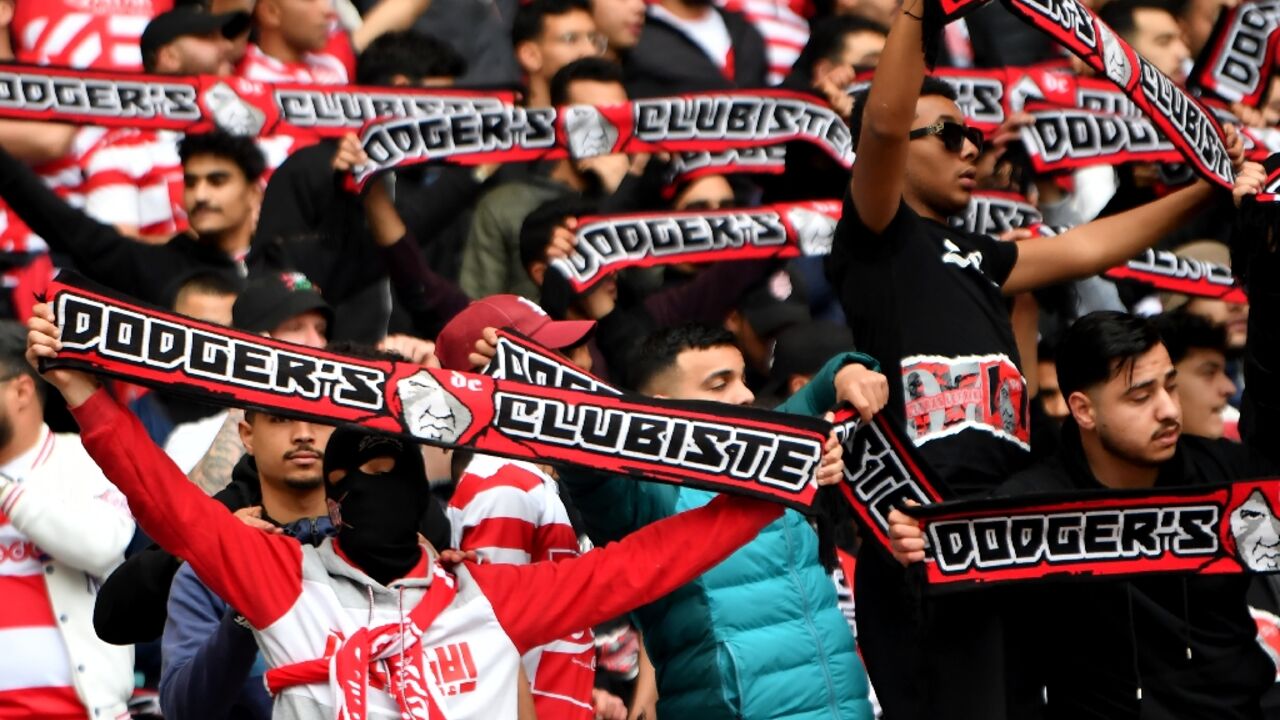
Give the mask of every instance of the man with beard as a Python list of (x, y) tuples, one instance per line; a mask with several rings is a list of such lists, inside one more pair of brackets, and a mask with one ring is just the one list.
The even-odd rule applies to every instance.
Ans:
[(7, 152), (0, 149), (0, 196), (31, 229), (46, 240), (53, 252), (67, 254), (84, 275), (108, 287), (156, 305), (172, 306), (175, 278), (186, 278), (198, 271), (212, 272), (238, 283), (245, 273), (244, 259), (248, 252), (262, 193), (258, 181), (264, 170), (264, 158), (252, 139), (219, 132), (186, 135), (178, 148), (183, 170), (183, 202), (191, 231), (177, 234), (161, 246), (138, 243), (64, 202), (34, 173)]
[[(447, 571), (418, 541), (418, 519), (430, 497), (417, 449), (397, 439), (344, 428), (331, 435), (324, 464), (326, 495), (340, 514), (338, 534), (315, 548), (248, 527), (187, 482), (124, 410), (87, 373), (51, 369), (45, 377), (60, 390), (80, 425), (87, 450), (126, 496), (144, 528), (164, 546), (191, 562), (197, 573), (252, 626), (268, 665), (267, 684), (276, 696), (275, 714), (300, 719), (412, 714), (461, 720), (516, 717), (519, 654), (577, 629), (607, 620), (666, 594), (714, 566), (782, 514), (782, 506), (728, 495), (645, 529), (612, 546), (558, 562), (516, 566), (465, 563)], [(56, 357), (60, 344), (51, 307), (35, 305), (28, 338), (28, 361)], [(819, 484), (837, 482), (844, 471), (837, 446), (832, 444), (816, 473)]]
[[(826, 269), (860, 349), (882, 361), (891, 384), (887, 409), (956, 498), (987, 493), (1030, 461), (1028, 398), (1006, 298), (1038, 288), (1099, 273), (1134, 256), (1192, 219), (1218, 198), (1216, 189), (1203, 180), (1146, 205), (1075, 227), (1062, 235), (1009, 242), (950, 228), (945, 220), (967, 206), (977, 179), (976, 162), (982, 150), (982, 133), (965, 125), (951, 88), (935, 78), (926, 78), (922, 28), (926, 2), (909, 0), (894, 22), (869, 92), (857, 94), (849, 123), (858, 155)], [(924, 612), (914, 612), (902, 570), (869, 545), (863, 545), (856, 577), (860, 650), (887, 715), (903, 718), (970, 717), (998, 720), (1010, 716), (1001, 619), (969, 596), (930, 597)], [(1228, 130), (1230, 154), (1237, 169), (1244, 159), (1240, 139)]]
[(133, 648), (112, 646), (96, 638), (91, 621), (98, 586), (121, 560), (135, 528), (123, 498), (109, 483), (73, 434), (54, 434), (43, 421), (44, 383), (24, 362), (25, 332), (16, 322), (0, 322), (0, 487), (0, 648), (0, 718), (36, 717), (63, 720), (90, 717), (114, 718), (127, 714), (126, 705), (132, 691)]

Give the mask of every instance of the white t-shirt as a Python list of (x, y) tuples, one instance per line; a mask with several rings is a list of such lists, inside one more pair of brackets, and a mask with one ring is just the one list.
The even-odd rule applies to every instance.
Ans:
[(660, 5), (655, 4), (650, 6), (649, 10), (652, 15), (678, 28), (697, 44), (710, 59), (722, 70), (727, 66), (732, 43), (727, 27), (722, 16), (713, 9), (708, 8), (702, 18), (695, 20), (686, 20), (676, 16)]

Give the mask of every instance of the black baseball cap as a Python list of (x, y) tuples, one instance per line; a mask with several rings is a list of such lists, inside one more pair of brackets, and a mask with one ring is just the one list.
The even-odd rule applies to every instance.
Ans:
[(233, 324), (237, 329), (257, 333), (269, 333), (285, 321), (309, 311), (319, 311), (331, 325), (333, 321), (333, 311), (321, 295), (319, 289), (304, 274), (296, 272), (280, 272), (256, 278), (250, 281), (233, 305)]
[(807, 322), (812, 318), (801, 288), (799, 278), (785, 270), (779, 270), (769, 277), (757, 288), (746, 295), (740, 305), (741, 313), (758, 336), (763, 339), (770, 339), (789, 327)]
[(817, 373), (828, 360), (839, 353), (854, 350), (852, 332), (846, 326), (825, 320), (814, 320), (786, 328), (777, 335), (770, 377), (772, 382), (784, 383), (793, 375), (811, 376)]
[(220, 30), (224, 37), (233, 38), (248, 30), (251, 24), (251, 16), (242, 10), (218, 14), (211, 14), (198, 4), (178, 6), (153, 18), (147, 25), (142, 34), (140, 41), (140, 48), (144, 59), (151, 57), (164, 46), (183, 36), (207, 35)]

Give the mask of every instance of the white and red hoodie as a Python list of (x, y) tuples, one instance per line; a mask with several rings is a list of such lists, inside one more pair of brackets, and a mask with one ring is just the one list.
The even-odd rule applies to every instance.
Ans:
[(278, 670), (329, 657), (335, 661), (316, 664), (332, 669), (326, 674), (283, 689), (276, 699), (274, 718), (358, 717), (349, 711), (353, 676), (342, 670), (344, 641), (377, 626), (400, 627), (424, 599), (449, 586), (448, 602), (420, 634), (401, 635), (395, 654), (383, 652), (357, 671), (369, 677), (365, 718), (400, 718), (402, 711), (386, 688), (391, 664), (422, 680), (416, 697), (429, 697), (437, 711), (411, 711), (408, 717), (456, 720), (488, 720), (517, 717), (517, 671), (521, 654), (584, 627), (592, 626), (662, 597), (717, 564), (782, 514), (781, 506), (729, 496), (646, 527), (622, 541), (571, 559), (520, 566), (463, 564), (445, 572), (427, 558), (406, 577), (385, 588), (345, 560), (333, 539), (314, 549), (246, 526), (188, 481), (167, 456), (149, 440), (139, 421), (101, 390), (73, 412), (81, 427), (85, 448), (127, 498), (141, 527), (164, 548), (189, 562), (204, 581), (251, 623), (268, 666)]

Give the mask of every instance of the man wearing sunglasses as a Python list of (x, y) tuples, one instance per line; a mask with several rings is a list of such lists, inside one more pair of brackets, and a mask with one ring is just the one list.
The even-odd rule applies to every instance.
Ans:
[[(1147, 205), (1078, 227), (1061, 235), (1013, 243), (951, 229), (946, 220), (966, 208), (978, 180), (976, 162), (982, 150), (982, 135), (966, 126), (949, 85), (925, 75), (921, 24), (926, 0), (907, 0), (893, 25), (869, 92), (856, 97), (851, 119), (858, 157), (826, 272), (839, 295), (859, 349), (880, 359), (891, 382), (887, 409), (958, 498), (985, 494), (1029, 461), (1028, 395), (1005, 298), (1034, 289), (1098, 273), (1135, 256), (1217, 199), (1213, 188), (1203, 181)], [(856, 579), (859, 642), (872, 681), (889, 718), (982, 718), (988, 720), (1023, 717), (1018, 680), (1004, 662), (1002, 625), (991, 593), (913, 600), (906, 577), (884, 554), (872, 549), (860, 554)], [(1238, 167), (1242, 162), (1241, 144), (1229, 129), (1229, 148)]]

